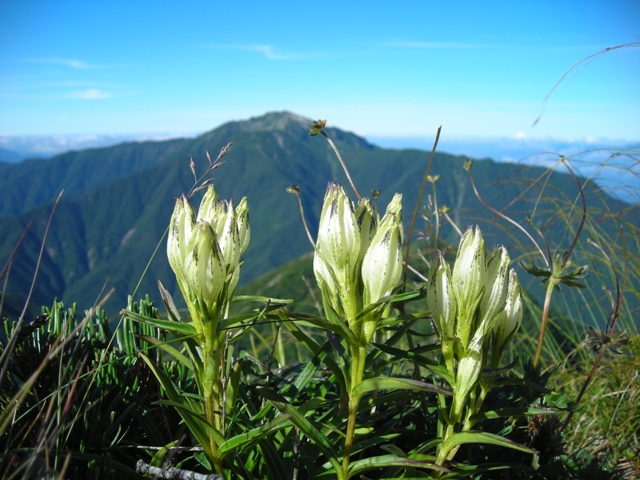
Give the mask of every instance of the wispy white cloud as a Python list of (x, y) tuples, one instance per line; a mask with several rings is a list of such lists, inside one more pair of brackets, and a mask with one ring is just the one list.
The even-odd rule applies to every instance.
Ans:
[(104, 65), (91, 63), (83, 60), (69, 58), (55, 57), (41, 57), (36, 58), (32, 57), (30, 58), (23, 58), (21, 61), (31, 63), (37, 63), (55, 65), (61, 65), (76, 70), (103, 70), (107, 69), (120, 68), (127, 65)]
[(42, 90), (25, 92), (8, 90), (0, 90), (0, 98), (15, 99), (21, 99), (25, 100), (30, 99), (53, 100), (67, 99), (78, 100), (101, 100), (128, 95), (135, 94), (131, 91), (119, 90), (115, 91), (111, 89), (97, 88), (93, 88)]
[[(44, 79), (38, 80), (38, 76), (8, 78), (4, 85), (0, 77), (0, 98), (29, 99), (41, 99), (45, 100), (56, 99), (99, 100), (134, 94), (125, 84), (88, 79), (84, 80), (72, 79), (65, 79), (69, 74), (49, 75), (44, 74)], [(74, 76), (85, 76), (78, 72), (70, 74)]]
[(61, 81), (44, 81), (37, 84), (38, 87), (45, 87), (68, 88), (90, 88), (113, 89), (119, 90), (125, 88), (125, 86), (121, 84), (105, 82), (80, 81), (72, 80), (63, 80)]
[(386, 42), (378, 44), (381, 46), (412, 49), (470, 49), (479, 48), (496, 47), (497, 45), (474, 43), (452, 42), (434, 42), (412, 41), (393, 41), (391, 42)]
[(393, 41), (377, 43), (375, 45), (381, 47), (420, 50), (432, 50), (449, 49), (453, 50), (480, 49), (514, 49), (531, 51), (532, 50), (567, 51), (594, 51), (601, 50), (603, 46), (587, 45), (583, 44), (579, 45), (547, 45), (527, 44), (505, 43), (486, 43), (464, 42), (440, 42), (418, 41), (408, 41), (401, 40), (397, 41)]
[(269, 60), (284, 61), (313, 59), (328, 56), (326, 54), (315, 52), (288, 52), (272, 45), (264, 44), (206, 44), (201, 46), (206, 48), (243, 51), (258, 53), (262, 55)]
[(74, 59), (70, 59), (54, 57), (47, 58), (27, 58), (23, 61), (34, 63), (41, 63), (56, 64), (66, 66), (70, 68), (84, 70), (89, 69), (100, 68), (104, 68), (98, 66), (92, 65), (87, 62), (80, 60)]
[(104, 90), (93, 88), (81, 90), (74, 91), (69, 93), (69, 98), (79, 99), (84, 100), (97, 100), (106, 99), (112, 97), (111, 93)]

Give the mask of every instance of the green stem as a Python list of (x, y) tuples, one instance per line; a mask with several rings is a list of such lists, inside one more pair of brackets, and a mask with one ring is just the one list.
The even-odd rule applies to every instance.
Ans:
[(351, 379), (349, 391), (348, 408), (348, 421), (346, 434), (342, 468), (343, 478), (348, 479), (348, 469), (355, 431), (360, 396), (353, 393), (355, 387), (361, 383), (363, 378), (366, 359), (366, 347), (356, 346), (350, 346), (352, 363), (351, 368)]
[(534, 370), (536, 368), (542, 351), (545, 334), (546, 327), (549, 314), (550, 304), (552, 294), (553, 290), (557, 283), (554, 277), (550, 277), (548, 282), (542, 316), (541, 323), (539, 338), (537, 348), (532, 364)]
[[(221, 374), (220, 370), (222, 366), (221, 362), (222, 351), (215, 327), (214, 322), (203, 322), (205, 333), (205, 342), (203, 356), (203, 378), (202, 385), (205, 404), (205, 414), (207, 422), (217, 430), (221, 432), (221, 388), (220, 384)], [(223, 474), (222, 464), (219, 455), (218, 446), (213, 435), (209, 434), (209, 444), (207, 449), (217, 474)]]
[[(451, 408), (450, 414), (447, 420), (447, 425), (443, 435), (442, 434), (440, 445), (439, 445), (435, 463), (437, 465), (443, 466), (447, 460), (454, 455), (458, 448), (443, 448), (443, 446), (448, 439), (455, 433), (455, 428), (460, 418), (464, 404), (460, 406), (460, 402), (456, 402), (455, 397), (454, 399)], [(432, 473), (433, 478), (439, 478), (442, 472), (437, 470)], [(453, 455), (451, 453), (453, 449)]]
[[(488, 392), (489, 388), (485, 388), (481, 384), (481, 390), (479, 395), (477, 397), (475, 389), (472, 392), (468, 401), (468, 406), (463, 424), (461, 430), (462, 432), (470, 430), (475, 423), (471, 419), (472, 415), (478, 413)], [(447, 452), (443, 457), (443, 461), (451, 461), (455, 456), (461, 445), (456, 445)]]
[[(448, 456), (451, 449), (446, 449), (442, 448), (445, 441), (452, 436), (455, 432), (455, 423), (448, 423), (440, 444), (435, 463), (437, 465), (443, 466), (446, 461)], [(432, 475), (435, 478), (439, 478), (442, 472), (438, 470), (435, 470)]]
[[(470, 417), (479, 410), (486, 393), (480, 392), (480, 399), (476, 398), (475, 386), (468, 397), (462, 401), (458, 398), (454, 397), (451, 407), (449, 417), (446, 421), (447, 425), (442, 435), (436, 458), (436, 465), (444, 466), (445, 462), (452, 460), (459, 448), (459, 445), (446, 449), (442, 447), (448, 439), (456, 433), (456, 426), (460, 423), (463, 411), (467, 407), (466, 415), (463, 422), (462, 432), (470, 429), (472, 425), (470, 421)], [(439, 478), (442, 472), (440, 471), (435, 471), (432, 475), (435, 478)], [(443, 430), (439, 425), (438, 433)], [(445, 402), (441, 402), (441, 408), (443, 403)]]

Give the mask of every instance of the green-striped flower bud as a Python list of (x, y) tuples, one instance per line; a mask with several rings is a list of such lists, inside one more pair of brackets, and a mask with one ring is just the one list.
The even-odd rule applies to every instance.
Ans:
[[(343, 310), (349, 321), (354, 320), (357, 313), (357, 284), (356, 269), (360, 248), (360, 230), (358, 226), (353, 206), (340, 184), (330, 183), (326, 193), (320, 220), (315, 252), (314, 271), (316, 276), (326, 283), (335, 282), (335, 286), (330, 286), (329, 290), (338, 292), (342, 303), (342, 308), (334, 304), (335, 311)], [(324, 268), (319, 266), (319, 262), (324, 262)]]
[(509, 280), (509, 267), (510, 259), (507, 250), (501, 246), (494, 249), (488, 261), (487, 268), (487, 281), (479, 307), (480, 318), (480, 322), (477, 327), (478, 333), (482, 336), (486, 335), (491, 329), (497, 317), (504, 308), (506, 299)]
[(246, 197), (243, 197), (236, 209), (236, 219), (238, 227), (240, 251), (241, 256), (245, 252), (248, 246), (250, 239), (249, 212), (248, 202)]
[(249, 243), (250, 238), (249, 217), (248, 205), (246, 197), (243, 198), (238, 206), (235, 210), (235, 217), (238, 235), (237, 242), (237, 256), (229, 282), (228, 293), (230, 299), (239, 280), (240, 273), (241, 259)]
[(184, 266), (188, 252), (187, 247), (192, 236), (196, 221), (196, 217), (187, 197), (183, 195), (175, 201), (176, 202), (170, 222), (167, 245), (167, 254), (170, 265), (175, 274), (179, 287), (187, 302), (189, 302), (186, 275)]
[(457, 304), (454, 291), (452, 287), (451, 272), (448, 264), (445, 260), (442, 252), (438, 250), (435, 264), (433, 265), (427, 288), (427, 302), (430, 313), (432, 314), (435, 328), (442, 344), (446, 341), (452, 340), (455, 334), (455, 330), (457, 309)]
[(344, 314), (340, 300), (337, 283), (328, 269), (324, 261), (316, 254), (313, 260), (313, 267), (316, 280), (322, 294), (323, 302), (325, 308), (330, 307), (335, 311), (337, 315), (343, 318)]
[(493, 327), (496, 349), (501, 354), (506, 348), (522, 322), (523, 312), (521, 289), (515, 270), (511, 269), (509, 273), (509, 279), (505, 305), (500, 316)]
[(374, 210), (369, 199), (364, 196), (359, 202), (358, 207), (355, 212), (356, 219), (360, 234), (360, 247), (356, 269), (360, 268), (365, 255), (374, 237), (378, 227), (378, 215)]
[[(210, 320), (218, 321), (210, 315), (218, 315), (216, 308), (221, 308), (221, 302), (229, 302), (239, 278), (240, 257), (247, 247), (249, 239), (248, 208), (246, 198), (242, 200), (237, 210), (233, 207), (233, 202), (220, 202), (213, 186), (209, 186), (202, 200), (196, 216), (187, 197), (183, 196), (177, 200), (172, 217), (168, 237), (167, 252), (169, 261), (197, 328), (200, 329), (200, 322), (208, 319), (201, 316), (208, 315)], [(226, 298), (219, 298), (221, 291), (226, 291)]]
[(224, 288), (226, 273), (226, 269), (223, 263), (223, 258), (214, 231), (208, 223), (201, 221), (196, 224), (188, 246), (189, 252), (185, 260), (185, 270), (190, 291), (194, 292), (201, 311), (207, 314), (208, 319), (218, 321), (221, 294)]
[(457, 417), (451, 420), (458, 421), (465, 405), (470, 394), (477, 384), (482, 368), (483, 361), (482, 340), (476, 337), (469, 344), (464, 357), (459, 361), (455, 382), (453, 414)]
[(239, 279), (240, 272), (239, 268), (241, 256), (247, 248), (250, 236), (248, 218), (248, 204), (245, 196), (241, 201), (237, 209), (234, 206), (232, 200), (220, 202), (213, 185), (209, 185), (201, 202), (198, 212), (197, 220), (210, 224), (215, 234), (226, 270), (225, 277), (228, 282), (228, 296), (231, 296)]
[[(402, 242), (403, 238), (402, 227), (401, 202), (402, 196), (397, 193), (390, 203), (374, 237), (366, 253), (362, 263), (363, 303), (364, 308), (376, 302), (381, 298), (389, 295), (398, 284), (402, 273), (403, 262)], [(364, 343), (370, 343), (380, 318), (380, 313), (372, 313), (363, 323)]]
[(427, 302), (429, 310), (433, 318), (433, 323), (440, 341), (442, 351), (446, 366), (450, 373), (454, 374), (455, 335), (457, 314), (457, 304), (454, 291), (452, 287), (451, 272), (448, 264), (445, 260), (442, 252), (438, 250), (436, 262), (433, 266), (427, 287)]
[(198, 210), (197, 219), (198, 221), (202, 221), (210, 224), (216, 232), (216, 219), (220, 217), (218, 196), (213, 185), (209, 185), (202, 199)]
[(222, 205), (224, 214), (220, 217), (225, 221), (220, 224), (221, 228), (215, 232), (216, 234), (223, 261), (228, 273), (232, 272), (238, 265), (240, 256), (240, 246), (239, 233), (235, 210), (232, 200), (225, 204), (227, 205)]
[(473, 333), (475, 312), (480, 300), (486, 283), (487, 275), (485, 244), (480, 229), (476, 225), (476, 228), (470, 227), (462, 236), (452, 273), (452, 284), (458, 304), (458, 310), (459, 320), (457, 324), (457, 335), (461, 342), (462, 349), (466, 349), (470, 337)]
[(362, 276), (364, 287), (364, 307), (376, 302), (383, 297), (390, 294), (397, 285), (401, 275), (403, 267), (402, 245), (403, 235), (401, 208), (402, 194), (396, 194), (390, 203), (373, 239), (364, 257), (362, 267)]

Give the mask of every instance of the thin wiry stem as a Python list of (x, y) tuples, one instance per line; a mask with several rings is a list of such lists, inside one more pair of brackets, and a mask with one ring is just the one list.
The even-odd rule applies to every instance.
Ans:
[[(84, 319), (63, 339), (61, 333), (50, 346), (49, 353), (43, 360), (31, 376), (24, 383), (20, 389), (9, 402), (7, 402), (8, 407), (0, 413), (0, 436), (3, 435), (12, 417), (32, 390), (32, 388), (36, 381), (50, 361), (56, 357), (68, 344), (76, 339), (76, 334), (83, 329), (95, 312), (95, 310), (88, 312)], [(6, 350), (12, 352), (19, 333), (15, 329), (10, 341), (13, 340), (14, 345), (7, 345)], [(110, 293), (100, 302), (99, 307), (109, 299)], [(3, 379), (6, 372), (6, 368), (0, 376)]]
[[(427, 165), (426, 167), (418, 194), (407, 237), (407, 243), (405, 257), (408, 260), (410, 251), (411, 241), (416, 219), (417, 218), (424, 189), (436, 151), (442, 127), (440, 126), (437, 131), (436, 136)], [(406, 262), (403, 274), (404, 281), (406, 284), (408, 267), (408, 262)]]
[(546, 329), (549, 313), (552, 294), (555, 287), (557, 283), (554, 281), (555, 277), (550, 277), (547, 287), (544, 304), (541, 323), (540, 331), (539, 336), (537, 347), (532, 363), (534, 370), (537, 365), (542, 351)]
[(320, 132), (326, 139), (338, 158), (339, 161), (356, 196), (359, 200), (362, 198), (354, 183), (352, 179), (349, 171), (339, 152), (337, 148), (333, 142), (326, 134), (323, 129)]
[(44, 252), (46, 240), (47, 239), (51, 223), (56, 209), (58, 205), (64, 190), (62, 190), (55, 201), (52, 208), (43, 237), (35, 271), (33, 277), (31, 286), (22, 312), (20, 316), (20, 320), (22, 321), (26, 312), (32, 295), (35, 288), (35, 284), (37, 279)]
[(438, 249), (439, 234), (440, 226), (440, 220), (439, 216), (440, 214), (438, 206), (437, 197), (437, 190), (435, 185), (437, 178), (431, 178), (434, 210), (435, 222), (435, 231), (434, 242), (433, 244), (435, 249)]
[[(608, 330), (606, 333), (606, 339), (611, 340), (620, 314), (625, 285), (623, 284), (622, 289), (620, 286), (619, 278), (614, 264), (610, 257), (600, 245), (590, 240), (587, 241), (597, 248), (607, 260), (614, 276), (616, 288), (616, 307), (612, 317), (607, 321)], [(606, 350), (608, 343), (600, 347), (600, 351), (590, 371), (586, 378), (584, 383), (573, 404), (578, 405), (592, 380)], [(566, 428), (572, 418), (573, 410), (570, 410), (560, 430)], [(625, 264), (625, 283), (626, 285), (626, 262)]]
[(405, 259), (404, 263), (406, 268), (409, 270), (424, 282), (426, 283), (428, 282), (428, 278), (423, 275), (416, 269), (410, 265), (409, 265), (407, 261)]
[(535, 240), (528, 231), (515, 221), (503, 213), (492, 207), (485, 202), (482, 198), (476, 186), (472, 175), (471, 174), (470, 169), (467, 169), (468, 176), (469, 176), (474, 193), (477, 199), (488, 209), (501, 218), (507, 221), (523, 232), (529, 239), (533, 244), (546, 262), (547, 267), (550, 267), (549, 261), (543, 251)]
[(443, 212), (443, 215), (445, 218), (458, 234), (460, 237), (464, 234), (451, 218), (447, 212)]
[(3, 268), (0, 272), (0, 280), (4, 276), (17, 252), (24, 240), (29, 230), (33, 223), (34, 219), (32, 217), (24, 229), (22, 234), (8, 258), (8, 259)]
[(578, 187), (582, 203), (583, 209), (583, 213), (580, 224), (577, 230), (572, 243), (569, 249), (565, 252), (563, 260), (566, 262), (569, 258), (571, 253), (575, 247), (586, 220), (587, 212), (586, 200), (585, 198), (583, 189), (577, 177), (567, 162), (564, 157), (560, 157), (562, 162), (569, 172), (575, 181)]
[(627, 48), (640, 47), (640, 42), (633, 42), (606, 48), (603, 50), (588, 56), (576, 63), (570, 68), (564, 74), (556, 83), (543, 99), (540, 113), (531, 126), (534, 127), (539, 122), (543, 115), (546, 104), (548, 100), (553, 93), (572, 71), (582, 64), (591, 60), (605, 53), (611, 52), (611, 51), (623, 48)]
[[(37, 262), (30, 289), (21, 314), (14, 330), (14, 334), (9, 340), (0, 359), (0, 363), (2, 366), (0, 370), (0, 379), (4, 378), (9, 365), (6, 357), (12, 354), (16, 344), (18, 336), (17, 334), (22, 327), (29, 303), (33, 292), (40, 267), (47, 237), (54, 214), (64, 190), (61, 191), (53, 205), (43, 237)], [(14, 249), (15, 252), (22, 242), (28, 228), (23, 233), (23, 235)], [(31, 225), (32, 221), (30, 221), (28, 227)]]
[(300, 189), (299, 185), (289, 185), (286, 190), (288, 193), (292, 193), (296, 195), (299, 207), (300, 215), (306, 234), (313, 248), (315, 249), (315, 242), (311, 234), (305, 217), (304, 210), (300, 194)]

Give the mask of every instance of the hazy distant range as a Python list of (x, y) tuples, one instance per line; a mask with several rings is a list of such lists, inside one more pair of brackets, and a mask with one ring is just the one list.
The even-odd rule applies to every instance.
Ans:
[[(499, 162), (522, 163), (544, 166), (553, 165), (561, 155), (569, 158), (582, 176), (593, 179), (613, 196), (630, 203), (640, 203), (640, 142), (628, 142), (581, 139), (575, 140), (563, 140), (539, 137), (465, 138), (452, 138), (443, 133), (438, 146), (439, 151), (457, 155), (467, 155), (473, 158), (490, 158)], [(28, 158), (47, 158), (68, 151), (110, 146), (124, 142), (156, 140), (165, 140), (170, 138), (189, 137), (198, 135), (180, 135), (165, 133), (109, 135), (16, 135), (0, 134), (0, 162), (16, 163)], [(368, 141), (383, 148), (432, 150), (435, 133), (432, 137), (367, 137)]]

